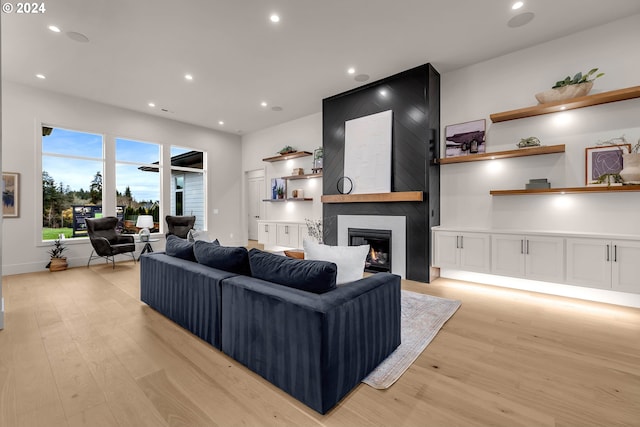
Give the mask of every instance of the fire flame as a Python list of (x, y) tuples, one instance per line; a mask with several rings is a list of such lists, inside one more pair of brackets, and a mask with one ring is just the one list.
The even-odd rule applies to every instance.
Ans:
[(378, 260), (377, 255), (373, 248), (371, 248), (370, 251), (370, 259), (377, 262)]

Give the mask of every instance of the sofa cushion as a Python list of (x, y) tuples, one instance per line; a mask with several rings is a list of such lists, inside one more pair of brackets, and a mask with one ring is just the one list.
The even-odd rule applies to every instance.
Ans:
[(229, 247), (221, 246), (219, 243), (213, 242), (198, 241), (194, 241), (194, 252), (197, 262), (204, 265), (221, 270), (238, 274), (250, 275), (248, 255), (247, 249), (243, 247)]
[(369, 245), (351, 246), (330, 246), (316, 243), (308, 240), (304, 240), (303, 244), (305, 255), (305, 259), (314, 260), (320, 260), (332, 262), (337, 265), (337, 285), (340, 285), (362, 279), (364, 270), (366, 258), (370, 248)]
[(167, 255), (191, 261), (196, 261), (193, 248), (194, 244), (193, 242), (190, 242), (175, 235), (169, 235), (166, 239), (165, 252)]
[(262, 251), (254, 248), (249, 253), (249, 259), (252, 276), (263, 280), (306, 291), (320, 294), (335, 289), (336, 285), (337, 268), (335, 264), (331, 262), (303, 260), (295, 259)]

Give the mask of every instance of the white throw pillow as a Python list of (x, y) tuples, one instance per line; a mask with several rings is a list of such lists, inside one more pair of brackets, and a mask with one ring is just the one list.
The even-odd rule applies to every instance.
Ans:
[(209, 236), (207, 231), (191, 229), (188, 233), (187, 238), (188, 241), (193, 242), (200, 240), (201, 241), (211, 242), (211, 240)]
[(370, 247), (369, 245), (353, 246), (330, 246), (318, 243), (308, 240), (303, 240), (303, 246), (305, 254), (305, 259), (328, 261), (337, 264), (337, 274), (336, 283), (339, 285), (361, 279), (363, 276), (366, 258)]

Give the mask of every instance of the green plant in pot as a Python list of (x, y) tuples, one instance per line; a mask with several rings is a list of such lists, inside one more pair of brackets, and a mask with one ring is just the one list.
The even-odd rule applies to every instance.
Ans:
[(284, 188), (282, 186), (278, 186), (276, 190), (278, 199), (283, 199), (284, 197)]
[(62, 255), (67, 248), (66, 248), (59, 238), (53, 241), (53, 246), (48, 252), (50, 256), (50, 261), (45, 268), (49, 268), (50, 271), (59, 271), (66, 270), (68, 266), (66, 257)]
[(596, 74), (599, 68), (593, 68), (584, 74), (581, 72), (576, 73), (573, 78), (569, 75), (563, 79), (556, 82), (552, 87), (552, 89), (534, 95), (540, 104), (566, 100), (587, 95), (592, 89), (594, 80), (604, 75), (604, 73), (600, 73)]

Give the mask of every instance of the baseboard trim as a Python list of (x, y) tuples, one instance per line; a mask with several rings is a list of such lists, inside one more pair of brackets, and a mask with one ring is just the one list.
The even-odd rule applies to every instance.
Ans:
[[(47, 271), (46, 265), (48, 261), (42, 261), (38, 262), (33, 262), (21, 264), (6, 264), (2, 265), (2, 275), (13, 275), (38, 272)], [(68, 267), (82, 267), (87, 265), (88, 257), (83, 257), (67, 258)], [(116, 263), (126, 261), (132, 261), (132, 258), (128, 255), (118, 255), (116, 259)], [(105, 262), (96, 260), (91, 263), (92, 266), (100, 264), (100, 262), (104, 263)], [(136, 263), (138, 259), (139, 253), (136, 253)]]

